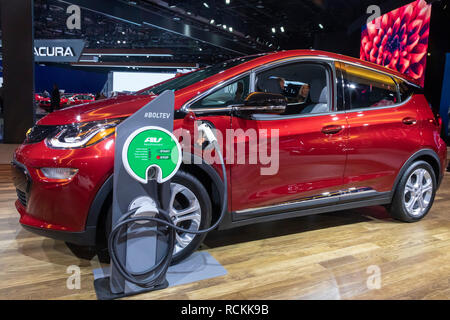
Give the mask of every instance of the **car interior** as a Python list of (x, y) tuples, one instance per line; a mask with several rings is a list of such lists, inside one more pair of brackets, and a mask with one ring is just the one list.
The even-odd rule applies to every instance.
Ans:
[(298, 63), (286, 65), (263, 72), (257, 75), (256, 84), (256, 91), (261, 92), (265, 92), (284, 95), (287, 101), (287, 107), (284, 113), (280, 115), (300, 115), (325, 113), (330, 110), (328, 95), (329, 88), (327, 78), (327, 73), (325, 67), (319, 64), (309, 63)]

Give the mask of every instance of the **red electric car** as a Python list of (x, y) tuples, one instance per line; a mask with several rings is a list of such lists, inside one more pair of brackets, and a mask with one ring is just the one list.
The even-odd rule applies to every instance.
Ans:
[[(267, 221), (373, 205), (385, 205), (394, 218), (409, 222), (418, 221), (429, 212), (446, 167), (446, 145), (440, 137), (440, 119), (433, 113), (418, 83), (400, 73), (350, 57), (312, 50), (294, 50), (239, 58), (181, 76), (131, 95), (117, 97), (57, 111), (44, 117), (30, 130), (24, 143), (15, 152), (13, 163), (18, 199), (16, 206), (20, 214), (20, 222), (27, 230), (80, 245), (94, 245), (104, 241), (111, 205), (115, 126), (165, 90), (175, 90), (175, 129), (192, 130), (195, 120), (207, 121), (226, 136), (226, 129), (242, 130), (243, 134), (223, 145), (229, 185), (228, 212), (219, 229)], [(200, 164), (184, 164), (172, 181), (173, 198), (171, 202), (174, 221), (186, 228), (199, 229), (211, 224), (218, 215), (223, 187), (220, 168), (204, 162)], [(246, 150), (260, 143), (258, 136), (246, 135), (249, 129), (271, 135), (274, 129), (278, 132), (279, 149), (270, 162), (242, 163), (230, 161), (227, 151)], [(183, 259), (198, 247), (204, 237), (178, 233), (174, 258)], [(274, 102), (280, 105), (269, 108)]]

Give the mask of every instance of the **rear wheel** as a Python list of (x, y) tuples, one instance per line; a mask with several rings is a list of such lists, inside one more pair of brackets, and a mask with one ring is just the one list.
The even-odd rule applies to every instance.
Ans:
[(416, 161), (405, 172), (398, 185), (392, 203), (388, 209), (392, 217), (398, 220), (409, 222), (413, 222), (421, 220), (429, 211), (433, 203), (436, 191), (436, 179), (434, 171), (430, 164), (424, 161)]

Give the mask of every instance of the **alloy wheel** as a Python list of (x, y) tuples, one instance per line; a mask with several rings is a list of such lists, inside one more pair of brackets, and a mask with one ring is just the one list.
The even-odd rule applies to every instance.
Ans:
[(411, 216), (418, 217), (423, 215), (429, 207), (430, 203), (433, 193), (433, 182), (432, 178), (430, 174), (427, 170), (422, 168), (419, 168), (412, 172), (407, 181), (405, 186), (403, 199), (404, 205), (407, 211)]
[[(170, 216), (174, 224), (188, 230), (193, 231), (199, 230), (201, 221), (201, 209), (199, 201), (193, 192), (183, 185), (176, 183), (171, 183), (171, 189), (172, 195), (170, 201)], [(176, 234), (176, 242), (173, 254), (176, 254), (188, 246), (196, 236), (195, 234), (185, 233), (177, 231)]]

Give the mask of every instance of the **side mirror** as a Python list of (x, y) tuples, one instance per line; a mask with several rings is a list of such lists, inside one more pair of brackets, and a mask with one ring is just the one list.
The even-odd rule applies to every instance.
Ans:
[(261, 113), (279, 114), (284, 112), (287, 106), (287, 102), (285, 97), (280, 94), (267, 93), (261, 92), (254, 92), (249, 95), (245, 100), (243, 105), (239, 105), (233, 106), (233, 111), (246, 114)]

